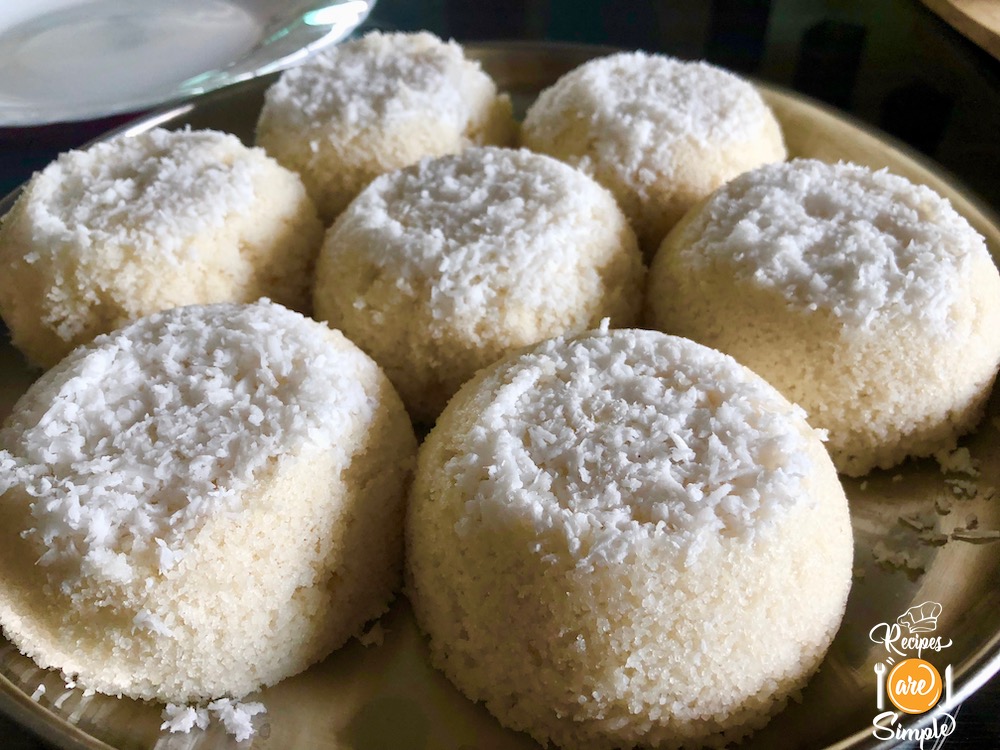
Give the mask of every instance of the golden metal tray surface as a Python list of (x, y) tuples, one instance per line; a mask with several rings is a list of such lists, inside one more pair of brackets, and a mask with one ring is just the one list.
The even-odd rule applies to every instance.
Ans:
[[(895, 620), (911, 607), (931, 600), (942, 606), (933, 634), (953, 642), (947, 649), (923, 654), (943, 675), (950, 664), (953, 684), (951, 699), (925, 715), (901, 717), (899, 727), (947, 725), (945, 715), (1000, 668), (1000, 541), (954, 539), (953, 530), (969, 525), (969, 515), (976, 515), (979, 530), (1000, 529), (1000, 495), (991, 500), (991, 488), (1000, 487), (1000, 396), (995, 395), (977, 432), (962, 441), (982, 470), (978, 478), (944, 472), (935, 460), (910, 461), (897, 469), (846, 482), (855, 533), (855, 579), (844, 622), (823, 665), (801, 697), (744, 745), (755, 748), (870, 748), (883, 744), (872, 734), (876, 707), (875, 664), (893, 655), (871, 639), (872, 629)], [(429, 666), (425, 645), (402, 595), (379, 623), (385, 635), (382, 645), (363, 646), (356, 639), (318, 665), (252, 697), (268, 706), (252, 740), (238, 744), (217, 725), (185, 735), (160, 732), (162, 706), (66, 689), (58, 673), (39, 669), (5, 640), (0, 639), (0, 710), (61, 748), (189, 750), (200, 748), (339, 748), (359, 750), (393, 747), (461, 750), (538, 747), (528, 737), (502, 728), (482, 707), (467, 700)], [(827, 107), (774, 87), (760, 86), (781, 123), (791, 155), (851, 161), (896, 172), (941, 192), (986, 238), (995, 260), (1000, 258), (1000, 226), (994, 216), (937, 167), (862, 124)], [(522, 111), (538, 92), (584, 60), (610, 51), (604, 48), (536, 43), (505, 43), (467, 47)], [(142, 118), (122, 129), (130, 134), (158, 126), (222, 129), (252, 143), (254, 125), (270, 76), (214, 92), (186, 104)], [(19, 354), (4, 341), (0, 345), (0, 418), (4, 418), (34, 377)], [(0, 214), (10, 208), (13, 196), (0, 203)]]

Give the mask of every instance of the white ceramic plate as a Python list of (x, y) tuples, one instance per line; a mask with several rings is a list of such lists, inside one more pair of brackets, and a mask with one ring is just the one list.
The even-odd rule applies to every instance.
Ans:
[(4, 1), (0, 3), (0, 126), (22, 126), (89, 119), (135, 110), (185, 98), (288, 67), (323, 46), (342, 39), (366, 18), (376, 0), (29, 0), (25, 2)]
[[(893, 623), (906, 609), (929, 600), (942, 604), (935, 633), (954, 642), (945, 652), (924, 654), (943, 673), (949, 664), (953, 675), (952, 705), (967, 696), (1000, 668), (1000, 543), (974, 543), (952, 539), (940, 546), (922, 543), (900, 516), (925, 513), (935, 529), (948, 534), (974, 513), (981, 528), (1000, 529), (1000, 499), (988, 500), (987, 487), (1000, 487), (1000, 399), (994, 398), (979, 430), (963, 442), (982, 465), (982, 476), (970, 484), (980, 494), (962, 499), (935, 461), (910, 462), (894, 471), (873, 473), (863, 481), (847, 480), (856, 542), (856, 577), (844, 623), (822, 667), (804, 691), (801, 703), (791, 705), (746, 745), (755, 748), (873, 748), (881, 743), (872, 734), (876, 705), (874, 664), (886, 658), (886, 650), (871, 641), (869, 632), (881, 622)], [(425, 646), (402, 597), (380, 623), (386, 635), (383, 645), (364, 647), (355, 640), (320, 664), (259, 694), (269, 709), (254, 740), (241, 748), (435, 748), (458, 750), (538, 747), (526, 736), (504, 730), (482, 707), (466, 700), (428, 664)], [(4, 641), (0, 641), (0, 708), (63, 748), (139, 748), (176, 749), (238, 747), (218, 726), (188, 735), (170, 735), (159, 732), (161, 706), (66, 690), (57, 674), (39, 669)], [(944, 193), (986, 238), (995, 257), (1000, 257), (1000, 229), (995, 218), (944, 173), (869, 128), (814, 102), (770, 86), (762, 90), (782, 123), (791, 154), (831, 160), (843, 159), (892, 170)], [(469, 48), (521, 108), (562, 73), (607, 49), (563, 45), (505, 44)], [(272, 79), (262, 79), (226, 89), (129, 125), (125, 132), (138, 132), (156, 125), (227, 129), (250, 143), (265, 88)], [(0, 418), (32, 380), (18, 353), (2, 343), (0, 350)], [(906, 551), (921, 570), (909, 570), (877, 562), (873, 551), (879, 542), (891, 551)], [(902, 726), (927, 725), (952, 706), (939, 705), (933, 713), (903, 718)], [(953, 508), (946, 516), (936, 513), (934, 503), (947, 497)], [(29, 697), (41, 683), (47, 690), (36, 702)]]

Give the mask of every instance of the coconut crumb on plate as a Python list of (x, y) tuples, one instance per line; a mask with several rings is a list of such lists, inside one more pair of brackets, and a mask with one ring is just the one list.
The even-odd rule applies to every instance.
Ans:
[(1000, 530), (996, 529), (987, 529), (956, 527), (952, 532), (952, 538), (961, 541), (976, 543), (983, 543), (1000, 541)]
[(188, 705), (167, 704), (162, 713), (163, 722), (159, 729), (175, 733), (188, 733), (196, 728), (203, 730), (208, 729), (212, 717), (220, 722), (227, 733), (239, 742), (249, 739), (255, 735), (254, 717), (267, 713), (264, 704), (257, 702), (241, 702), (226, 698), (216, 700), (203, 707)]
[(955, 473), (964, 474), (975, 479), (980, 476), (978, 462), (973, 459), (969, 448), (961, 447), (951, 451), (938, 451), (933, 454), (934, 459), (938, 462), (942, 473)]

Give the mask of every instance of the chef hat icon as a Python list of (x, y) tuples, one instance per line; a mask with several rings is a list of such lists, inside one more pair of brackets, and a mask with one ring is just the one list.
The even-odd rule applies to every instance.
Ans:
[(897, 618), (897, 623), (908, 628), (911, 633), (924, 633), (936, 630), (938, 617), (944, 608), (939, 603), (928, 601), (921, 604), (913, 606)]

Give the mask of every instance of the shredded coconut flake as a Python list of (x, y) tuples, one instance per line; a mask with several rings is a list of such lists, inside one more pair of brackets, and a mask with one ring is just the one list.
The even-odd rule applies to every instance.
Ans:
[(587, 172), (591, 159), (616, 169), (641, 195), (659, 179), (670, 179), (674, 149), (691, 143), (724, 148), (731, 143), (743, 144), (752, 141), (760, 130), (762, 119), (769, 113), (755, 87), (731, 73), (703, 62), (687, 62), (660, 55), (632, 52), (613, 55), (588, 62), (565, 75), (556, 85), (542, 92), (526, 119), (526, 126), (533, 129), (537, 140), (555, 142), (564, 121), (584, 112), (590, 113), (589, 133), (593, 133), (592, 153), (569, 161)]
[(949, 486), (955, 496), (965, 499), (971, 499), (977, 496), (979, 488), (977, 483), (971, 480), (955, 479), (945, 479), (945, 484)]
[(200, 729), (206, 729), (210, 723), (207, 709), (184, 705), (166, 704), (161, 716), (163, 722), (160, 727), (161, 730), (167, 730), (173, 733), (187, 733), (196, 727)]
[(242, 741), (250, 738), (255, 733), (252, 721), (254, 716), (266, 713), (266, 708), (262, 703), (256, 702), (241, 703), (230, 699), (219, 699), (208, 704), (208, 709), (216, 718), (222, 722), (228, 734), (233, 735), (237, 741)]
[(554, 529), (570, 540), (570, 552), (585, 566), (599, 559), (619, 560), (635, 536), (669, 533), (679, 548), (694, 556), (706, 534), (751, 538), (801, 499), (800, 483), (811, 467), (800, 425), (804, 415), (728, 357), (686, 341), (639, 330), (592, 334), (569, 342), (554, 339), (520, 360), (472, 430), (465, 453), (445, 467), (470, 499), (460, 525), (503, 522), (494, 516), (499, 508), (535, 525), (540, 538)]
[(892, 550), (881, 540), (877, 540), (872, 548), (872, 555), (876, 562), (911, 574), (920, 574), (925, 572), (925, 565), (916, 559), (915, 555), (910, 550)]
[(478, 62), (467, 60), (457, 42), (445, 42), (426, 32), (411, 34), (374, 32), (345, 44), (332, 46), (312, 57), (305, 64), (288, 69), (267, 92), (269, 106), (282, 108), (293, 120), (292, 125), (308, 135), (310, 127), (333, 121), (347, 128), (396, 128), (429, 112), (461, 133), (473, 115), (465, 94), (482, 86), (492, 86)]
[(148, 630), (159, 635), (167, 637), (172, 637), (172, 631), (165, 624), (162, 619), (144, 609), (139, 611), (133, 619), (133, 626), (137, 629)]
[[(37, 540), (41, 566), (70, 562), (78, 571), (59, 580), (69, 594), (84, 580), (127, 584), (137, 574), (153, 575), (169, 570), (183, 554), (184, 543), (213, 514), (239, 511), (241, 493), (266, 464), (308, 443), (330, 440), (343, 413), (367, 420), (375, 406), (365, 393), (352, 364), (332, 358), (313, 329), (318, 324), (265, 300), (254, 305), (181, 308), (147, 318), (78, 350), (44, 376), (24, 396), (0, 436), (0, 494), (17, 486), (30, 496), (34, 526), (23, 533)], [(168, 624), (140, 611), (134, 626), (169, 635)]]
[(878, 315), (890, 311), (938, 329), (946, 329), (962, 275), (969, 272), (972, 254), (986, 254), (984, 239), (938, 193), (883, 170), (875, 171), (853, 164), (827, 164), (813, 160), (798, 159), (785, 163), (766, 166), (733, 180), (710, 199), (703, 211), (708, 230), (682, 251), (686, 262), (700, 268), (724, 258), (738, 276), (764, 288), (779, 290), (790, 303), (803, 310), (826, 309), (846, 323), (867, 327)]
[(994, 529), (985, 529), (956, 527), (952, 533), (952, 539), (974, 543), (984, 543), (1000, 541), (1000, 530)]
[(910, 515), (903, 515), (899, 516), (900, 522), (914, 530), (921, 531), (933, 528), (935, 524), (934, 519), (929, 517), (925, 514), (912, 514)]
[(58, 710), (62, 708), (66, 701), (74, 694), (72, 690), (66, 690), (59, 695), (53, 703), (53, 708)]
[(947, 543), (949, 538), (947, 534), (934, 529), (926, 529), (919, 532), (917, 535), (918, 540), (922, 543), (931, 546), (941, 546)]

